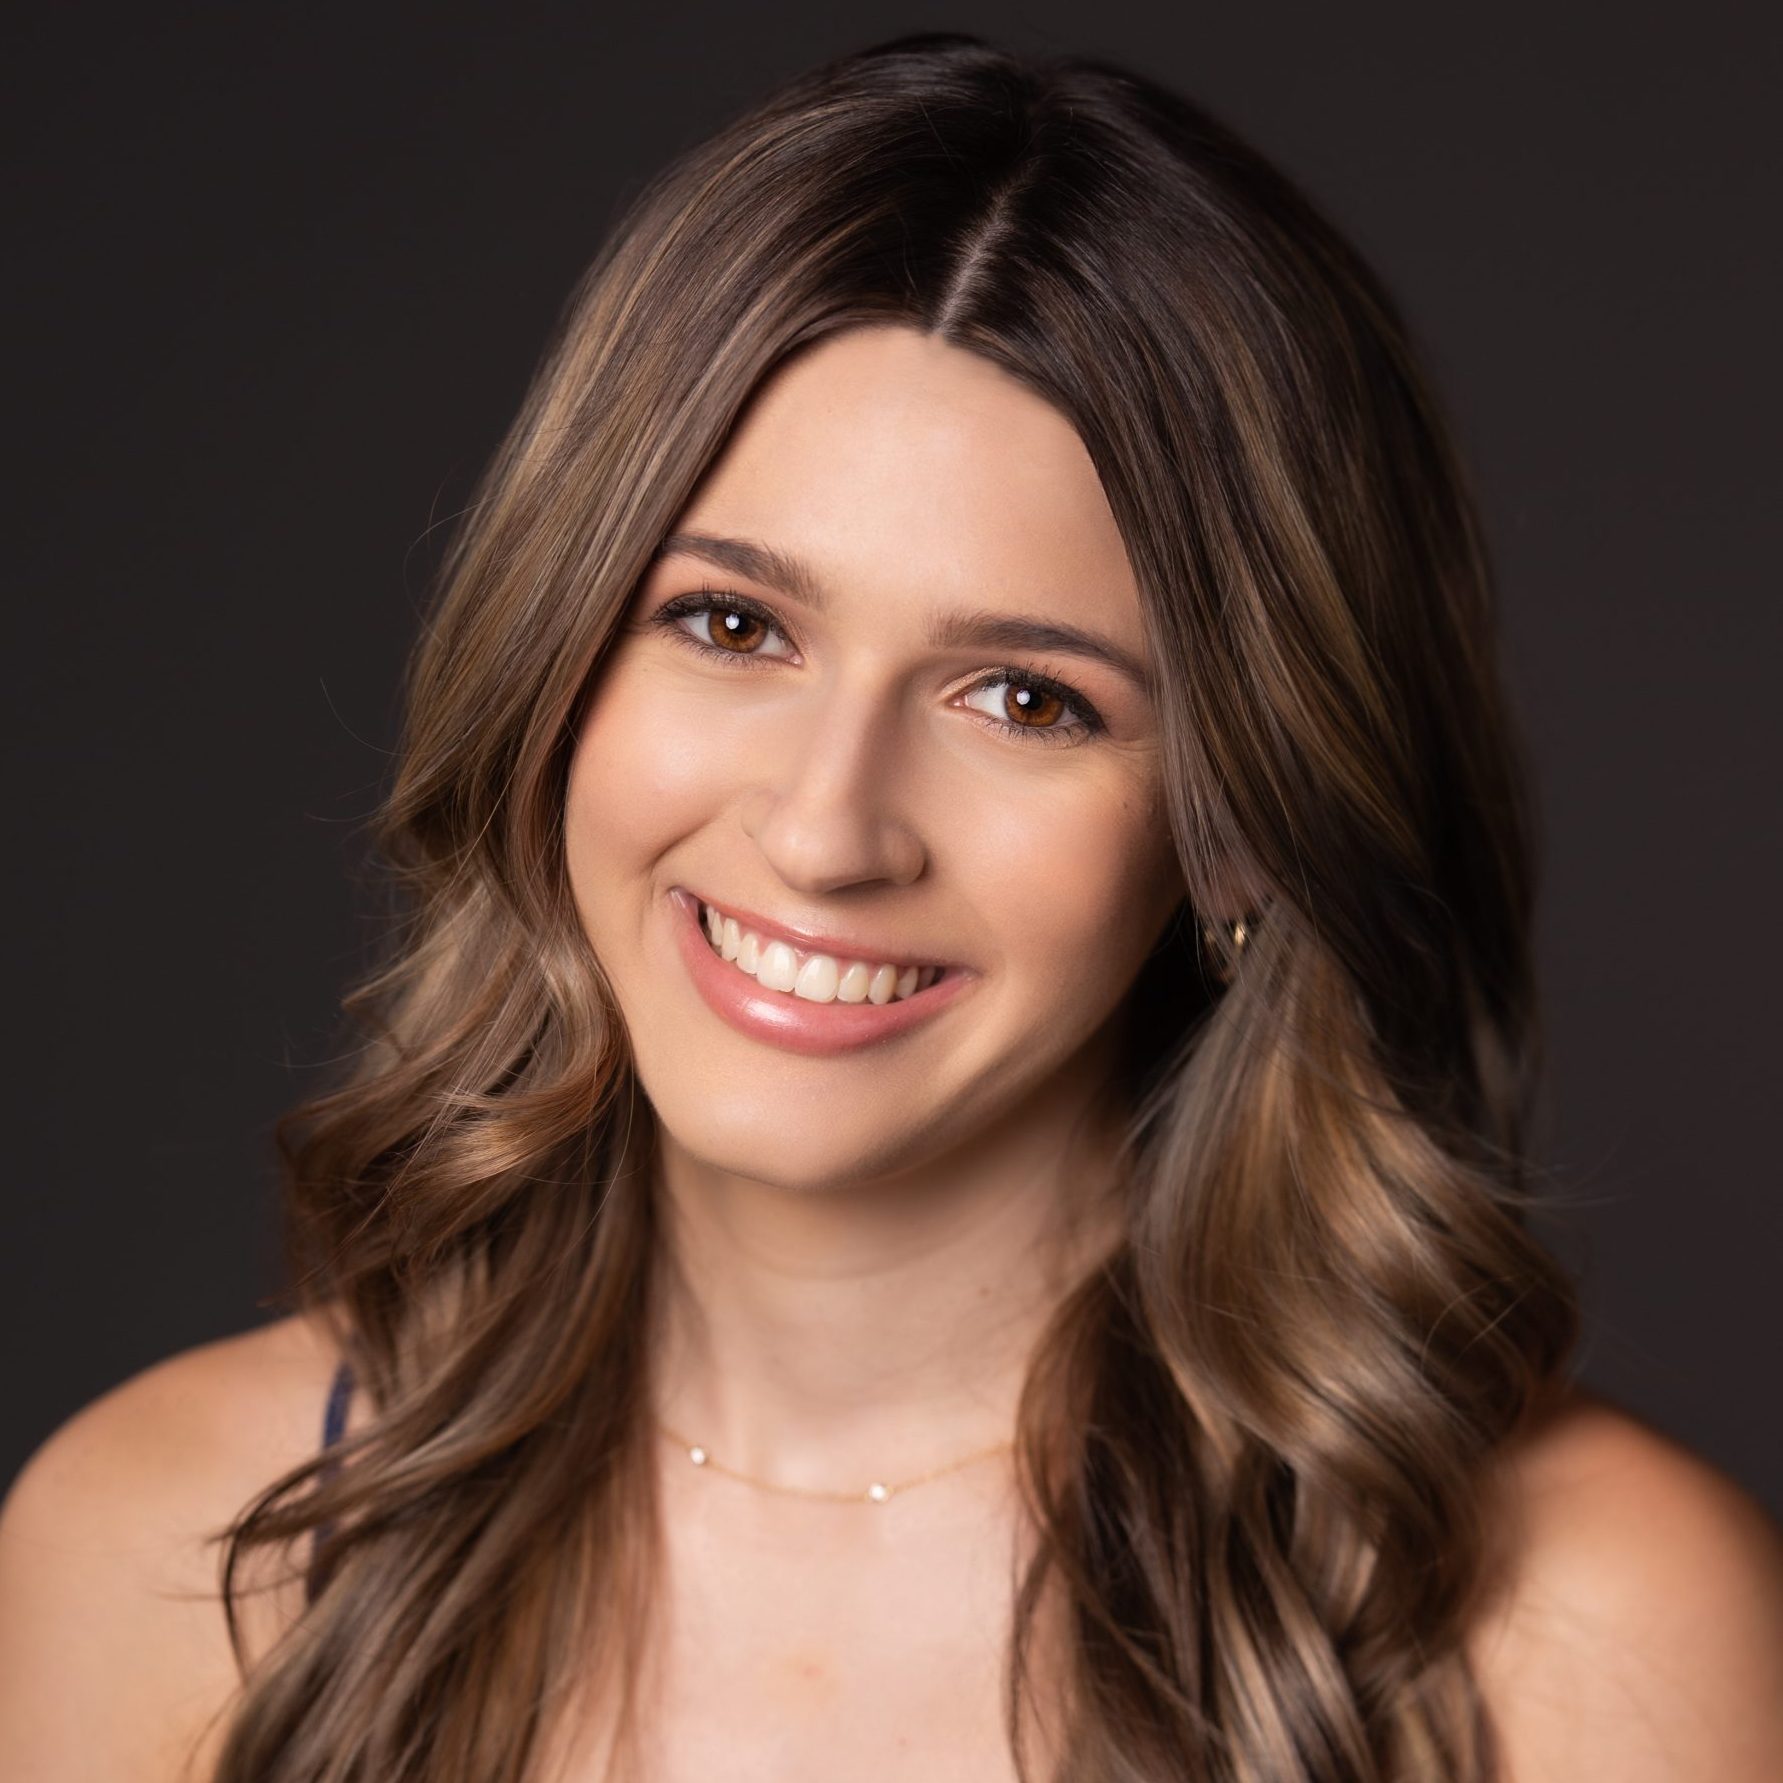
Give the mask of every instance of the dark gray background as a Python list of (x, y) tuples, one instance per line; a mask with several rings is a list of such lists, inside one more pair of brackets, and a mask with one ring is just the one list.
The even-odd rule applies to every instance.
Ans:
[(1503, 579), (1509, 672), (1541, 769), (1548, 865), (1542, 940), (1554, 1049), (1545, 1155), (1570, 1206), (1554, 1241), (1585, 1277), (1588, 1379), (1783, 1506), (1773, 1367), (1777, 1354), (1778, 689), (1775, 413), (1777, 50), (1758, 9), (1698, 4), (1659, 18), (1615, 10), (1196, 4), (1157, 15), (1112, 5), (687, 8), (399, 7), (15, 10), (5, 111), (16, 156), (9, 247), (8, 716), (19, 734), (10, 790), (12, 1141), (0, 1229), (0, 1297), (10, 1332), (0, 1483), (79, 1404), (164, 1354), (260, 1321), (276, 1278), (269, 1122), (307, 1087), (372, 924), (352, 881), (392, 740), (397, 676), (441, 534), (512, 411), (569, 285), (636, 181), (731, 110), (815, 57), (925, 25), (1116, 56), (1201, 98), (1297, 176), (1384, 271), (1423, 339), (1479, 478)]

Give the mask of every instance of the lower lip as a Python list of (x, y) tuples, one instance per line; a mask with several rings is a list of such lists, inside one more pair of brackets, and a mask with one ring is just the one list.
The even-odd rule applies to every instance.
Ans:
[(803, 1054), (830, 1055), (868, 1046), (908, 1032), (946, 1009), (976, 976), (954, 966), (927, 988), (885, 1004), (822, 1002), (760, 988), (749, 976), (714, 952), (702, 927), (698, 900), (678, 886), (670, 891), (677, 946), (696, 987), (714, 1012), (742, 1034)]

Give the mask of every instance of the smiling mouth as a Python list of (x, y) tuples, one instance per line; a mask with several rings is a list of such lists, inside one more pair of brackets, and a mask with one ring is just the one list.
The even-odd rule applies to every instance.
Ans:
[(941, 964), (903, 966), (797, 948), (778, 938), (764, 936), (708, 903), (697, 901), (699, 923), (714, 954), (753, 981), (760, 989), (794, 996), (814, 1003), (866, 1003), (882, 1005), (911, 997), (950, 975), (951, 968)]

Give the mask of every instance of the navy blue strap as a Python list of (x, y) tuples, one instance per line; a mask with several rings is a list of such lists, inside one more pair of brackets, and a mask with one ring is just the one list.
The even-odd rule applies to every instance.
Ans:
[[(355, 1384), (350, 1364), (343, 1359), (335, 1371), (325, 1409), (322, 1447), (326, 1451), (335, 1447), (343, 1437), (350, 1397)], [(323, 1522), (312, 1531), (311, 1556), (306, 1586), (306, 1603), (314, 1600), (321, 1583), (317, 1565), (319, 1548), (332, 1532), (333, 1522)], [(331, 1458), (324, 1461), (323, 1476), (331, 1477), (337, 1465)]]
[(354, 1382), (351, 1364), (344, 1360), (339, 1365), (333, 1378), (325, 1412), (323, 1436), (323, 1449), (331, 1448), (339, 1442), (344, 1431), (348, 1405)]

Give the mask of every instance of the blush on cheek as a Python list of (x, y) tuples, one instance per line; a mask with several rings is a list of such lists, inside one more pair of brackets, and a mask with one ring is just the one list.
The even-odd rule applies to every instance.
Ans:
[(620, 662), (612, 668), (586, 712), (571, 770), (567, 819), (617, 864), (642, 867), (673, 842), (696, 828), (722, 793), (722, 770), (728, 751), (709, 696), (698, 700), (672, 694), (639, 663)]
[(1062, 799), (1055, 782), (1034, 799), (1003, 797), (974, 810), (961, 836), (962, 862), (970, 860), (984, 914), (1004, 936), (1010, 955), (1042, 963), (1064, 981), (1091, 995), (1099, 978), (1129, 978), (1173, 902), (1178, 870), (1166, 827), (1155, 820), (1150, 803), (1113, 777), (1082, 780)]

